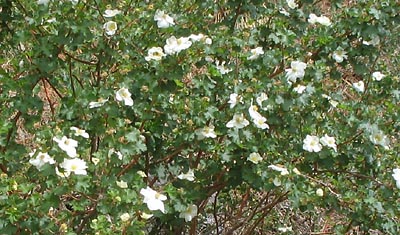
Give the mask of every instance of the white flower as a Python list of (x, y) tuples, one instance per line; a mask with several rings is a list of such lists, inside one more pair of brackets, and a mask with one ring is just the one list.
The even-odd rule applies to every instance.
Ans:
[(38, 0), (37, 3), (39, 5), (47, 5), (48, 4), (50, 0)]
[(282, 184), (282, 183), (279, 177), (275, 177), (273, 181), (273, 184), (277, 187), (281, 186)]
[(290, 13), (285, 10), (287, 9), (281, 8), (279, 10), (280, 13), (286, 16), (290, 16)]
[(327, 146), (333, 148), (336, 153), (337, 150), (337, 146), (335, 140), (335, 138), (333, 137), (331, 137), (326, 134), (324, 136), (320, 138), (320, 142), (323, 146)]
[(225, 64), (227, 62), (223, 61), (221, 63), (217, 60), (215, 61), (217, 70), (221, 73), (221, 75), (227, 74), (228, 73), (232, 71), (232, 69), (227, 68), (226, 69)]
[(233, 94), (230, 94), (230, 98), (228, 102), (230, 104), (230, 108), (234, 108), (238, 103), (243, 103), (243, 97), (235, 93), (231, 93)]
[(194, 205), (189, 205), (186, 209), (186, 210), (181, 212), (179, 216), (179, 218), (184, 218), (186, 222), (188, 222), (192, 220), (196, 215), (197, 217), (198, 210), (197, 206), (193, 204)]
[(296, 0), (286, 0), (287, 4), (290, 9), (294, 9), (298, 7), (298, 4), (294, 1)]
[(293, 172), (298, 175), (302, 175), (300, 171), (296, 168), (295, 169), (294, 167)]
[(179, 175), (178, 176), (179, 179), (183, 180), (194, 181), (195, 178), (194, 173), (192, 169), (189, 169), (187, 173), (182, 173)]
[(321, 16), (319, 17), (313, 13), (309, 15), (309, 17), (308, 21), (310, 24), (314, 24), (318, 23), (325, 26), (330, 26), (331, 24), (331, 23), (330, 19), (325, 16)]
[(214, 130), (214, 126), (210, 125), (211, 126), (206, 126), (202, 128), (198, 129), (195, 131), (197, 135), (199, 140), (201, 140), (205, 138), (216, 138), (217, 135), (216, 134)]
[(379, 36), (375, 35), (374, 34), (371, 38), (371, 40), (367, 41), (363, 40), (362, 43), (365, 45), (369, 45), (376, 46), (380, 44), (380, 40)]
[(141, 176), (142, 178), (146, 178), (147, 177), (146, 173), (140, 170), (136, 172), (138, 173), (137, 174)]
[(320, 188), (319, 187), (316, 191), (316, 195), (320, 197), (322, 197), (324, 195), (324, 191)]
[(167, 28), (173, 25), (175, 25), (174, 20), (173, 18), (168, 15), (163, 12), (165, 11), (157, 10), (154, 16), (154, 21), (157, 21), (157, 24), (158, 28)]
[(75, 136), (81, 136), (85, 138), (89, 138), (89, 135), (85, 130), (77, 128), (78, 127), (71, 127), (70, 130), (75, 131)]
[(119, 160), (122, 160), (123, 158), (123, 156), (121, 152), (119, 151), (115, 151), (117, 152), (114, 152), (117, 156)]
[(258, 107), (255, 105), (251, 104), (248, 110), (249, 113), (251, 118), (254, 119), (259, 119), (263, 117), (258, 111)]
[(59, 144), (58, 145), (62, 150), (66, 152), (69, 157), (73, 158), (77, 156), (76, 147), (78, 146), (78, 142), (75, 140), (68, 138), (65, 136), (64, 136), (60, 139), (59, 139), (55, 137), (52, 139)]
[(212, 39), (210, 38), (206, 38), (205, 40), (205, 44), (210, 45), (212, 44)]
[(68, 174), (72, 172), (77, 175), (87, 175), (87, 171), (86, 170), (87, 166), (85, 161), (81, 159), (75, 158), (73, 159), (64, 159), (64, 160), (60, 165), (64, 170), (64, 172), (69, 172)]
[(194, 42), (196, 42), (204, 39), (205, 37), (205, 35), (200, 33), (201, 34), (191, 34), (188, 38), (192, 40)]
[(339, 102), (332, 99), (330, 99), (329, 102), (330, 103), (332, 107), (336, 108), (339, 103)]
[(133, 101), (131, 97), (131, 94), (128, 89), (124, 88), (120, 88), (116, 93), (116, 99), (119, 101), (124, 101), (124, 104), (128, 106), (132, 106), (133, 105)]
[(319, 18), (318, 16), (317, 22), (321, 24), (322, 25), (326, 26), (330, 26), (331, 24), (331, 22), (329, 18), (325, 16), (320, 16)]
[(312, 24), (316, 24), (318, 19), (318, 15), (317, 17), (314, 13), (311, 13), (309, 16), (308, 22)]
[(166, 45), (164, 46), (164, 50), (166, 54), (171, 55), (176, 54), (183, 50), (188, 49), (192, 44), (188, 37), (181, 37), (178, 39), (174, 36), (172, 36), (166, 40)]
[(283, 167), (275, 165), (270, 165), (267, 167), (273, 170), (278, 171), (282, 174), (280, 175), (288, 175), (289, 173), (287, 169)]
[(394, 170), (393, 168), (393, 173), (392, 175), (395, 181), (396, 181), (396, 185), (398, 189), (399, 188), (400, 190), (400, 170), (399, 168), (395, 168)]
[(164, 202), (167, 198), (166, 196), (161, 194), (157, 192), (151, 188), (147, 186), (147, 188), (146, 189), (142, 188), (140, 191), (140, 194), (144, 196), (144, 198), (143, 202), (147, 204), (148, 209), (152, 211), (155, 210), (159, 210), (163, 213), (165, 213), (165, 210), (163, 200)]
[(385, 76), (385, 75), (378, 71), (377, 71), (373, 73), (372, 72), (372, 77), (374, 81), (381, 81)]
[(65, 171), (65, 170), (62, 172), (59, 171), (58, 167), (56, 167), (55, 170), (57, 175), (63, 178), (68, 177), (70, 176), (71, 172), (69, 171)]
[(159, 61), (164, 57), (167, 55), (165, 53), (164, 55), (163, 49), (160, 47), (153, 47), (149, 49), (148, 54), (145, 58), (146, 61), (154, 60)]
[(386, 149), (389, 149), (389, 142), (390, 142), (387, 136), (385, 135), (384, 135), (383, 131), (379, 130), (374, 130), (369, 137), (372, 143), (376, 145), (380, 145)]
[(279, 226), (278, 231), (285, 233), (285, 232), (289, 232), (293, 231), (291, 226), (287, 227), (280, 227)]
[(268, 97), (266, 93), (261, 93), (256, 99), (257, 104), (264, 110), (266, 110), (266, 108), (263, 108), (263, 102), (269, 99), (268, 98)]
[(91, 160), (94, 165), (97, 165), (100, 161), (100, 159), (98, 158), (92, 157), (92, 159)]
[[(29, 161), (29, 163), (36, 167), (38, 170), (42, 170), (41, 169), (46, 163), (50, 164), (54, 164), (55, 163), (54, 159), (47, 154), (48, 153), (43, 153), (39, 151), (36, 156), (35, 158), (31, 158)], [(36, 154), (36, 150), (32, 151), (34, 152), (29, 153), (29, 156), (32, 157)]]
[(303, 141), (303, 149), (309, 152), (317, 152), (321, 151), (322, 147), (322, 146), (319, 141), (319, 138), (316, 136), (307, 135), (305, 139)]
[(121, 221), (126, 222), (127, 221), (131, 218), (129, 213), (125, 213), (120, 216)]
[(289, 69), (285, 69), (286, 73), (286, 77), (289, 84), (296, 82), (297, 78), (303, 78), (305, 74), (305, 70), (307, 66), (307, 64), (303, 62), (298, 61), (294, 61), (292, 62), (291, 63), (291, 68)]
[(128, 186), (127, 182), (126, 182), (122, 180), (120, 181), (116, 181), (117, 186), (123, 189), (128, 188)]
[(252, 120), (254, 124), (255, 124), (257, 128), (264, 129), (269, 129), (269, 125), (266, 123), (267, 119), (265, 117), (261, 116), (259, 117), (253, 118), (253, 120)]
[(343, 50), (343, 49), (339, 47), (338, 49), (337, 47), (337, 50), (333, 52), (332, 57), (337, 63), (340, 63), (344, 61), (344, 59), (347, 59), (348, 55), (347, 57), (347, 52)]
[(261, 161), (263, 160), (263, 159), (260, 154), (256, 152), (252, 152), (248, 157), (247, 160), (253, 162), (251, 163), (257, 164)]
[(301, 94), (306, 90), (306, 86), (301, 85), (298, 85), (292, 89), (299, 94)]
[(103, 14), (104, 17), (109, 18), (113, 17), (121, 13), (121, 11), (116, 9), (112, 10), (109, 9), (104, 11), (106, 12)]
[(55, 17), (53, 17), (51, 18), (45, 21), (49, 22), (47, 23), (52, 23), (57, 21)]
[(103, 106), (108, 100), (108, 99), (99, 98), (96, 102), (90, 102), (89, 104), (89, 108), (95, 108)]
[(264, 54), (263, 48), (261, 47), (255, 47), (257, 48), (253, 49), (250, 50), (251, 54), (249, 57), (246, 58), (249, 60), (254, 60), (258, 58), (259, 56)]
[(153, 218), (153, 214), (148, 214), (144, 212), (143, 211), (140, 215), (141, 218), (146, 220), (151, 218), (152, 216)]
[(231, 128), (236, 128), (240, 129), (246, 127), (248, 124), (249, 126), (249, 121), (246, 119), (245, 119), (243, 114), (235, 114), (232, 120), (229, 121), (226, 125), (226, 127)]
[(362, 93), (363, 91), (364, 93), (365, 88), (364, 83), (361, 79), (360, 81), (352, 84), (353, 88), (357, 91)]
[(114, 35), (117, 30), (118, 26), (117, 28), (117, 23), (113, 21), (110, 21), (106, 22), (103, 26), (103, 27), (105, 30), (107, 35)]

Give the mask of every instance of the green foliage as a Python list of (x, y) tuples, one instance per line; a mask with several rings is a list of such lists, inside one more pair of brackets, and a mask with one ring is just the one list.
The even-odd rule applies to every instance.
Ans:
[[(373, 230), (388, 234), (398, 234), (400, 222), (399, 190), (392, 175), (393, 169), (400, 168), (399, 153), (399, 20), (400, 5), (395, 0), (373, 1), (297, 1), (297, 6), (291, 9), (286, 1), (191, 1), (187, 0), (151, 1), (33, 1), (20, 0), (0, 2), (1, 27), (0, 32), (0, 106), (0, 232), (7, 234), (259, 234), (264, 230), (278, 232), (278, 228), (293, 225), (293, 234), (301, 234), (287, 217), (282, 219), (274, 209), (285, 201), (291, 210), (316, 214), (321, 208), (340, 217), (332, 230), (337, 234), (346, 234), (354, 226), (366, 234)], [(167, 197), (164, 201), (165, 210), (151, 210), (142, 191), (148, 187)], [(183, 43), (188, 36), (190, 45), (176, 53), (169, 53), (164, 45), (174, 36)], [(162, 10), (174, 19), (174, 26), (159, 28), (154, 18), (157, 10)], [(307, 135), (318, 137), (323, 146), (319, 150), (307, 151), (306, 142)], [(295, 61), (307, 64), (303, 74), (289, 80)], [(253, 122), (250, 106), (256, 105), (255, 112), (267, 120), (257, 124), (268, 124), (269, 128), (262, 128)], [(82, 160), (87, 167), (80, 174), (76, 166), (68, 167), (65, 160)], [(38, 168), (32, 160), (38, 158), (46, 153), (52, 158)], [(236, 124), (229, 125), (240, 113), (249, 123), (241, 128)], [(318, 16), (327, 16), (331, 23), (309, 22), (312, 13)], [(194, 218), (187, 219), (185, 213), (191, 204), (199, 208)], [(164, 56), (154, 54), (158, 59), (148, 59), (150, 50), (159, 46)], [(104, 25), (111, 20), (117, 23), (117, 29), (111, 33)], [(323, 143), (323, 135), (335, 138), (336, 144)], [(77, 146), (70, 148), (71, 140), (57, 142), (64, 136), (77, 141)], [(119, 9), (119, 13), (112, 17), (105, 16), (106, 10)], [(238, 96), (233, 108), (229, 97), (235, 92)], [(372, 76), (377, 70), (386, 76), (381, 80)], [(258, 161), (249, 158), (251, 153), (258, 153), (262, 159)], [(72, 126), (86, 131), (89, 137), (75, 131)], [(258, 47), (264, 50), (260, 55), (251, 50)], [(354, 84), (363, 80), (363, 90)], [(174, 45), (173, 51), (183, 45)], [(263, 93), (268, 97), (260, 101)]]

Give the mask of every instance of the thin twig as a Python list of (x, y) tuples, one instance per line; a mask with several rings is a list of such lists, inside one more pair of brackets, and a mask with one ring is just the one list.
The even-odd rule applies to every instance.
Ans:
[(220, 191), (217, 191), (215, 197), (214, 196), (213, 210), (213, 214), (215, 222), (216, 230), (216, 234), (219, 235), (220, 235), (219, 226), (217, 214), (217, 201), (218, 195)]

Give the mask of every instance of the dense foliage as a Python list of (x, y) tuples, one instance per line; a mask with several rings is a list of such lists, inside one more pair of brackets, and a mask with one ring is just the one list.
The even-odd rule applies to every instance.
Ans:
[(291, 210), (321, 216), (320, 211), (337, 219), (329, 230), (337, 234), (344, 234), (354, 227), (368, 235), (371, 231), (397, 235), (400, 229), (399, 91), (399, 41), (400, 5), (394, 0), (323, 1), (197, 0), (139, 1), (131, 0), (108, 1), (100, 0), (1, 0), (0, 5), (1, 30), (0, 107), (0, 232), (6, 234), (258, 234), (262, 232), (300, 234), (292, 219), (274, 209), (283, 202)]

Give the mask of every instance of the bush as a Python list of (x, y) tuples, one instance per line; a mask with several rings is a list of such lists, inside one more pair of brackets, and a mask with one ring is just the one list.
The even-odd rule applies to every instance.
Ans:
[[(286, 209), (318, 217), (321, 210), (328, 216), (335, 216), (334, 227), (325, 230), (342, 235), (356, 227), (363, 233), (399, 234), (399, 190), (400, 186), (399, 135), (399, 5), (395, 0), (329, 1), (241, 1), (235, 0), (171, 1), (106, 1), (68, 0), (8, 1), (1, 1), (1, 23), (0, 94), (0, 153), (1, 170), (0, 231), (5, 234), (229, 234), (302, 233), (296, 222), (275, 208), (284, 204)], [(307, 233), (324, 229), (320, 223)]]

